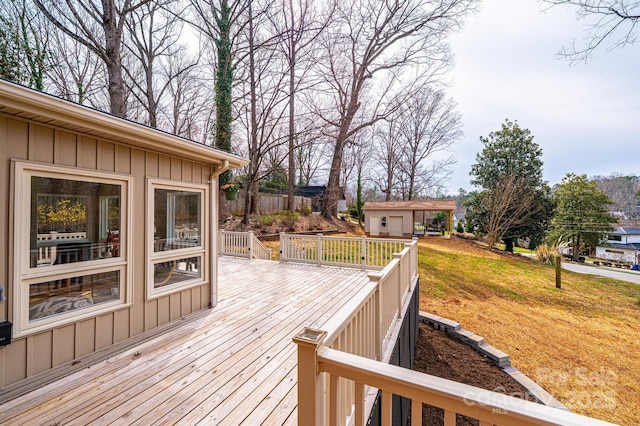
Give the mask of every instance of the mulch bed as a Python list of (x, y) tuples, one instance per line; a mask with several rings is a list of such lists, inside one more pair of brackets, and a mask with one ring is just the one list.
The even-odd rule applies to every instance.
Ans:
[[(526, 389), (486, 357), (477, 352), (469, 346), (450, 336), (445, 332), (436, 330), (428, 325), (420, 323), (420, 335), (416, 347), (416, 354), (413, 370), (481, 388), (531, 400)], [(444, 421), (444, 410), (424, 404), (422, 424), (430, 426), (435, 425), (442, 425)], [(458, 415), (456, 425), (479, 425), (478, 421)]]

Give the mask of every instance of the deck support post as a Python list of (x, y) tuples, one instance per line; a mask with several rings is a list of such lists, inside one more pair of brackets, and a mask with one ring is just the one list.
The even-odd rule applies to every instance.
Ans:
[(252, 260), (253, 256), (253, 247), (254, 237), (254, 233), (253, 231), (249, 231), (248, 240), (248, 256), (247, 256), (249, 260)]
[(324, 402), (324, 382), (323, 378), (320, 374), (317, 356), (317, 351), (327, 334), (325, 331), (308, 328), (306, 328), (292, 338), (298, 348), (298, 425), (307, 425), (312, 424), (317, 426), (321, 426), (325, 424), (324, 413), (325, 415)]
[(323, 234), (319, 233), (321, 234), (317, 234), (316, 255), (317, 253), (317, 265), (320, 266), (322, 265), (323, 256), (322, 249), (323, 245), (322, 242), (322, 238)]

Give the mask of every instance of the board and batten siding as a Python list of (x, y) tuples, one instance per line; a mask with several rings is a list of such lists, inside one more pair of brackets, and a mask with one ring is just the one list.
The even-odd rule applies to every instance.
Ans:
[(11, 174), (11, 160), (29, 161), (116, 173), (133, 177), (133, 201), (129, 210), (132, 226), (129, 232), (132, 252), (130, 265), (133, 282), (133, 305), (117, 309), (109, 313), (42, 332), (14, 339), (11, 344), (0, 349), (0, 388), (4, 387), (69, 362), (210, 306), (211, 292), (209, 283), (151, 300), (145, 301), (145, 272), (147, 267), (145, 253), (145, 231), (147, 178), (160, 178), (200, 184), (207, 183), (213, 170), (209, 165), (136, 148), (52, 126), (0, 114), (0, 174), (4, 183), (0, 189), (0, 197), (3, 207), (0, 211), (0, 279), (8, 297), (0, 306), (0, 321), (9, 320), (13, 281), (12, 273), (13, 243), (10, 237), (13, 203), (11, 196), (13, 181)]

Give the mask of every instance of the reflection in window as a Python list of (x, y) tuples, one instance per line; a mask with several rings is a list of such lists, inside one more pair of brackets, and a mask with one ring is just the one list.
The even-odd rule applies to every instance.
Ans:
[(190, 280), (197, 278), (202, 278), (201, 269), (201, 257), (196, 257), (165, 261), (154, 264), (154, 288), (157, 288)]
[(31, 186), (30, 267), (41, 267), (103, 258), (120, 256), (120, 240), (121, 214), (120, 207), (121, 185), (36, 176), (31, 176)]
[(154, 252), (164, 251), (197, 246), (201, 246), (201, 192), (196, 192), (155, 188), (154, 193)]
[(45, 318), (75, 310), (87, 308), (100, 304), (120, 300), (120, 271), (111, 271), (110, 272), (70, 277), (33, 284), (29, 285), (29, 321)]

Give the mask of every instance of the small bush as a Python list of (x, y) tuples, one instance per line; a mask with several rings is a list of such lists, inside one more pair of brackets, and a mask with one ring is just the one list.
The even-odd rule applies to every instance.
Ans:
[(536, 249), (536, 256), (538, 260), (542, 263), (547, 264), (553, 264), (555, 256), (559, 253), (557, 246), (550, 246), (545, 243), (539, 245)]
[(464, 233), (464, 228), (462, 224), (463, 223), (459, 221), (457, 224), (456, 228), (456, 232), (460, 234)]
[(274, 215), (258, 215), (257, 220), (260, 225), (269, 226), (278, 218)]
[(305, 204), (302, 204), (298, 210), (298, 211), (301, 215), (306, 216), (310, 215), (312, 212), (312, 211), (309, 205)]

